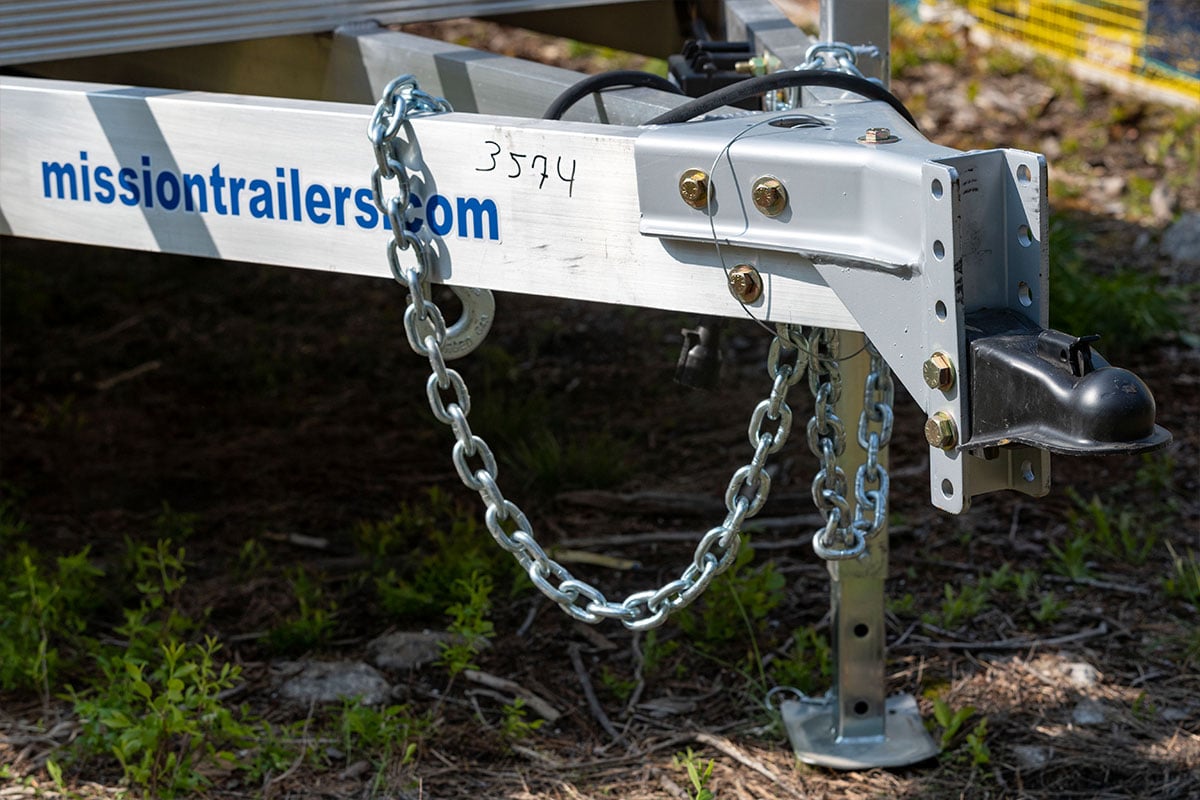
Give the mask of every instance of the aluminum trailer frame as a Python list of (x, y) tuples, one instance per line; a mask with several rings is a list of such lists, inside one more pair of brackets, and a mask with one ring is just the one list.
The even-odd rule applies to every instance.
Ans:
[[(577, 105), (563, 122), (539, 119), (551, 99), (579, 79), (577, 74), (391, 31), (373, 22), (430, 18), (437, 8), (397, 3), (238, 4), (249, 16), (221, 18), (222, 3), (91, 3), (112, 10), (113, 26), (53, 35), (58, 2), (9, 4), (0, 14), (0, 59), (35, 77), (0, 77), (0, 233), (390, 278), (383, 217), (371, 206), (366, 180), (375, 161), (362, 135), (371, 102), (396, 73), (413, 73), (427, 92), (445, 95), (460, 112), (411, 120), (422, 163), (414, 188), (415, 221), (435, 239), (437, 280), (448, 285), (615, 303), (866, 333), (929, 417), (951, 421), (954, 442), (929, 447), (931, 504), (961, 513), (977, 494), (1008, 488), (1038, 496), (1049, 490), (1049, 445), (1035, 435), (972, 447), (972, 314), (1000, 310), (1035, 331), (1046, 327), (1048, 312), (1046, 164), (1038, 154), (1009, 150), (962, 153), (930, 143), (891, 107), (829, 90), (808, 90), (802, 108), (758, 116), (725, 109), (725, 118), (685, 125), (633, 127), (685, 99), (649, 89), (605, 92)], [(783, 705), (789, 735), (803, 760), (841, 768), (907, 764), (936, 753), (910, 698), (884, 698), (883, 590), (888, 546), (885, 528), (860, 559), (830, 563), (837, 676), (827, 698)], [(731, 38), (745, 38), (787, 67), (800, 67), (811, 42), (764, 0), (726, 0), (720, 22)], [(824, 0), (821, 39), (877, 47), (860, 68), (887, 82), (887, 2)], [(769, 218), (754, 211), (750, 181), (770, 173), (789, 188), (788, 213)], [(710, 171), (718, 202), (703, 212), (680, 201), (678, 176), (698, 166)], [(742, 264), (762, 278), (762, 296), (744, 305), (728, 289), (726, 271)], [(569, 5), (543, 2), (444, 5), (446, 13)], [(848, 390), (837, 408), (840, 418), (855, 421), (863, 408), (862, 394)], [(925, 368), (935, 354), (949, 362), (951, 381), (930, 381)], [(1166, 443), (1161, 428), (1120, 446), (1146, 448)], [(851, 386), (859, 385), (865, 358), (843, 365)], [(862, 449), (848, 436), (844, 467), (862, 462)], [(180, 39), (163, 32), (183, 18), (195, 24)], [(885, 141), (866, 140), (865, 130), (888, 128)], [(181, 50), (141, 52), (168, 44), (187, 44)], [(334, 28), (332, 36), (287, 35)], [(270, 35), (260, 46), (233, 40)], [(864, 339), (847, 334), (851, 353)]]

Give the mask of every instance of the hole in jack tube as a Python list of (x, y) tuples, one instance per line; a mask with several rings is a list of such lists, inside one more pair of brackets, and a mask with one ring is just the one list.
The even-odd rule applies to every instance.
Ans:
[(933, 255), (939, 260), (943, 259), (945, 255), (945, 247), (941, 240), (935, 240), (933, 244)]
[(1031, 231), (1028, 225), (1022, 224), (1018, 226), (1017, 232), (1017, 236), (1019, 244), (1024, 247), (1029, 247), (1032, 243), (1032, 238)]
[(940, 199), (943, 195), (943, 186), (940, 180), (934, 179), (931, 185), (931, 194), (936, 199)]
[(954, 484), (948, 479), (943, 479), (941, 483), (941, 490), (944, 496), (948, 498), (952, 497), (954, 494)]
[(1032, 462), (1029, 460), (1024, 460), (1020, 466), (1020, 473), (1023, 479), (1028, 483), (1034, 482), (1036, 475), (1033, 468)]
[(863, 700), (860, 700), (854, 703), (853, 708), (854, 713), (859, 716), (863, 716), (867, 714), (870, 709), (869, 703)]
[(1030, 307), (1033, 303), (1033, 296), (1031, 287), (1024, 281), (1019, 281), (1017, 288), (1017, 293), (1020, 304), (1025, 307)]
[(1028, 184), (1031, 179), (1031, 171), (1028, 165), (1023, 164), (1018, 166), (1017, 173), (1017, 179), (1020, 184)]
[(854, 635), (859, 638), (865, 638), (869, 633), (869, 626), (864, 623), (857, 623), (853, 629)]
[(939, 320), (943, 321), (947, 318), (948, 312), (945, 302), (938, 300), (934, 306), (935, 314)]

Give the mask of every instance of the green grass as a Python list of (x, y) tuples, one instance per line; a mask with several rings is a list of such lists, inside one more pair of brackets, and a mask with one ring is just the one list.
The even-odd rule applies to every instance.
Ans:
[(1103, 353), (1128, 357), (1148, 346), (1184, 330), (1183, 310), (1197, 287), (1166, 286), (1158, 276), (1129, 268), (1120, 268), (1108, 274), (1099, 274), (1087, 265), (1080, 249), (1088, 235), (1077, 224), (1062, 216), (1052, 216), (1049, 235), (1050, 265), (1051, 327), (1080, 336), (1098, 332), (1104, 337), (1097, 348)]

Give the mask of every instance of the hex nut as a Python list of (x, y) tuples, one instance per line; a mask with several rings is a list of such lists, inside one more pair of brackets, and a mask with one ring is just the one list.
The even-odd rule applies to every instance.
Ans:
[(927, 421), (924, 427), (925, 436), (929, 445), (944, 450), (953, 449), (957, 444), (957, 430), (953, 418), (945, 412), (936, 412)]
[(761, 277), (756, 269), (748, 265), (738, 265), (729, 272), (728, 283), (731, 294), (740, 302), (744, 304), (751, 304), (757, 301), (762, 295), (763, 286)]
[(755, 181), (752, 188), (752, 199), (755, 206), (764, 215), (772, 217), (777, 216), (785, 210), (788, 202), (787, 192), (780, 180), (770, 176), (762, 176)]
[(690, 206), (699, 209), (704, 208), (708, 205), (709, 177), (703, 170), (693, 169), (685, 172), (680, 178), (678, 187), (681, 198)]
[(955, 374), (953, 363), (947, 353), (938, 350), (924, 362), (922, 372), (924, 380), (930, 389), (948, 391), (955, 383)]
[(884, 144), (899, 141), (898, 137), (894, 136), (889, 128), (883, 127), (872, 127), (867, 129), (862, 136), (858, 137), (858, 141), (862, 143), (873, 144)]

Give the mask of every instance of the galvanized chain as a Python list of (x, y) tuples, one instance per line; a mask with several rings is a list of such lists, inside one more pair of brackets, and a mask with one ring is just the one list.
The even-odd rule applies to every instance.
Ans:
[[(873, 45), (863, 45), (853, 46), (839, 42), (816, 42), (806, 50), (804, 62), (793, 69), (797, 71), (818, 70), (841, 72), (861, 78), (865, 77), (857, 65), (858, 56), (877, 57), (880, 49)], [(790, 88), (767, 93), (764, 97), (764, 109), (768, 111), (782, 111), (799, 107), (800, 103), (799, 89)]]
[[(425, 388), (433, 416), (451, 428), (456, 438), (451, 457), (463, 485), (479, 493), (485, 505), (485, 524), (492, 537), (521, 564), (536, 587), (573, 618), (590, 624), (613, 618), (635, 631), (660, 626), (671, 613), (692, 603), (737, 557), (743, 524), (761, 510), (772, 485), (766, 466), (768, 457), (782, 448), (790, 432), (793, 414), (786, 401), (788, 391), (805, 374), (801, 329), (781, 325), (768, 353), (768, 374), (772, 381), (771, 393), (752, 412), (748, 433), (754, 453), (749, 463), (735, 471), (724, 494), (727, 514), (723, 522), (702, 535), (690, 563), (677, 578), (656, 589), (633, 593), (619, 603), (609, 602), (597, 588), (574, 577), (566, 568), (549, 557), (535, 539), (527, 516), (499, 489), (497, 460), (486, 442), (473, 432), (468, 422), (470, 395), (460, 372), (448, 367), (443, 349), (447, 333), (444, 317), (428, 291), (435, 257), (427, 242), (406, 228), (410, 188), (405, 162), (406, 143), (400, 138), (407, 119), (416, 114), (450, 110), (446, 101), (421, 93), (411, 75), (393, 80), (384, 91), (367, 131), (378, 162), (371, 179), (375, 203), (389, 218), (393, 236), (387, 251), (392, 273), (411, 292), (403, 323), (410, 346), (430, 361), (431, 373)], [(401, 267), (399, 253), (411, 247), (416, 252), (415, 266)], [(382, 182), (395, 179), (398, 195), (384, 198)]]
[(866, 453), (866, 461), (856, 470), (855, 485), (856, 502), (853, 525), (855, 531), (868, 540), (880, 532), (887, 523), (890, 482), (887, 470), (879, 461), (880, 451), (889, 446), (893, 427), (894, 385), (890, 370), (877, 349), (867, 339), (865, 347), (870, 359), (869, 371), (864, 383), (863, 409), (858, 422), (857, 442)]
[(866, 461), (858, 467), (855, 477), (855, 506), (852, 514), (847, 494), (847, 477), (837, 460), (844, 454), (846, 443), (844, 424), (834, 411), (842, 393), (842, 379), (838, 360), (839, 338), (837, 331), (814, 328), (808, 336), (808, 374), (816, 408), (807, 428), (809, 448), (819, 460), (819, 467), (812, 484), (813, 501), (826, 519), (826, 524), (813, 535), (815, 553), (828, 560), (855, 559), (865, 553), (868, 540), (879, 533), (887, 523), (889, 480), (887, 470), (879, 461), (880, 451), (888, 446), (892, 434), (894, 387), (889, 369), (876, 349), (868, 341), (865, 348), (871, 360), (869, 371), (864, 383), (864, 406), (858, 422), (857, 441), (866, 453)]

